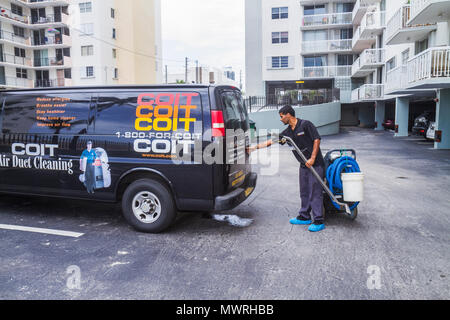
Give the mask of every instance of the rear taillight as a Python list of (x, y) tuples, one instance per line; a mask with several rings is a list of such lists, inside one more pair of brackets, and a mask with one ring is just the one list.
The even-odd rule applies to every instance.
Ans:
[(224, 121), (223, 112), (221, 111), (211, 111), (212, 127), (212, 136), (215, 137), (224, 137), (225, 135), (225, 125)]

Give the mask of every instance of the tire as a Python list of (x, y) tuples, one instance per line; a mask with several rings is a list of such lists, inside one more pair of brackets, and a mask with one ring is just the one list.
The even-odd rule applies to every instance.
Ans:
[(130, 184), (125, 191), (122, 198), (122, 210), (124, 217), (129, 224), (138, 231), (148, 233), (159, 233), (167, 229), (176, 219), (176, 208), (171, 193), (166, 186), (156, 180), (142, 179)]
[(358, 215), (358, 207), (356, 207), (353, 211), (352, 209), (352, 213), (353, 214), (349, 215), (349, 217), (351, 220), (356, 220), (356, 219)]

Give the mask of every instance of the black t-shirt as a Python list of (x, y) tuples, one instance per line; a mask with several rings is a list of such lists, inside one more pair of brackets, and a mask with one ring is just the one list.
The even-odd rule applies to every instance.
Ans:
[[(321, 140), (321, 137), (318, 132), (316, 127), (310, 121), (297, 119), (298, 123), (293, 131), (290, 126), (280, 135), (289, 137), (293, 140), (308, 160), (311, 158), (314, 146), (314, 141), (318, 139)], [(314, 167), (325, 167), (325, 162), (321, 150), (319, 149), (316, 161)], [(302, 167), (306, 167), (303, 161), (294, 149), (293, 152), (299, 162), (301, 163)]]

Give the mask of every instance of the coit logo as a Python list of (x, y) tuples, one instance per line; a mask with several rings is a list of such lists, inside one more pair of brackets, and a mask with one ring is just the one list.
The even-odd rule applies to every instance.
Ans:
[(55, 156), (55, 151), (58, 147), (58, 145), (48, 144), (31, 144), (16, 143), (12, 144), (12, 154), (14, 155), (21, 156), (25, 155), (32, 156), (43, 156), (48, 155), (52, 157)]

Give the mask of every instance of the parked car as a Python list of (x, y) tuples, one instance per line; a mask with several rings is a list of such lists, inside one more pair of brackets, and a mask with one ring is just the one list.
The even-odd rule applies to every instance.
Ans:
[(388, 119), (390, 120), (386, 120), (382, 125), (383, 126), (385, 130), (395, 130), (395, 122), (396, 121)]
[(431, 122), (434, 121), (434, 114), (431, 112), (427, 111), (422, 114), (415, 119), (413, 124), (412, 131), (413, 135), (416, 135), (426, 137), (426, 134)]
[[(167, 86), (136, 86), (59, 88), (4, 91), (0, 93), (0, 193), (32, 195), (121, 203), (123, 214), (127, 222), (139, 231), (155, 233), (163, 231), (174, 222), (178, 211), (191, 211), (204, 212), (228, 210), (237, 206), (249, 197), (255, 189), (257, 176), (252, 170), (246, 150), (250, 143), (250, 130), (249, 117), (238, 89), (228, 86), (184, 85)], [(228, 137), (228, 129), (242, 132), (237, 139)], [(215, 157), (212, 161), (207, 161), (203, 155)]]
[(426, 138), (433, 141), (435, 140), (435, 136), (436, 122), (430, 122), (430, 124), (426, 134)]

